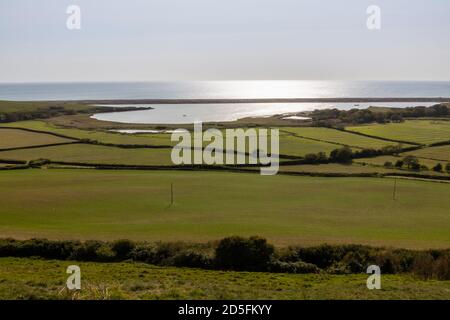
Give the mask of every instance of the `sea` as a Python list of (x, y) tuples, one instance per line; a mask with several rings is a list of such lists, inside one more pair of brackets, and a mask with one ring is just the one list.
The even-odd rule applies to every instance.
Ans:
[[(276, 98), (409, 98), (450, 97), (450, 81), (310, 81), (202, 81), (180, 82), (94, 82), (60, 83), (0, 83), (0, 100), (28, 101), (45, 100), (104, 100), (127, 99), (253, 99)], [(133, 123), (165, 124), (190, 123), (198, 121), (211, 122), (233, 121), (244, 117), (262, 117), (277, 114), (289, 115), (296, 112), (327, 108), (337, 108), (341, 109), (362, 108), (370, 106), (403, 107), (422, 105), (427, 106), (434, 103), (380, 103), (372, 102), (359, 104), (349, 103), (251, 103), (211, 104), (138, 105), (154, 108), (150, 110), (97, 114), (92, 117), (100, 120)]]

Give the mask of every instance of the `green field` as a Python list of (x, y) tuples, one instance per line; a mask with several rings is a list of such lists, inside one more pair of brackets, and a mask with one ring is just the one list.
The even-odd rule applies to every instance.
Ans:
[(171, 149), (124, 149), (113, 147), (85, 144), (69, 144), (71, 145), (53, 146), (29, 149), (23, 149), (8, 151), (0, 151), (0, 159), (6, 159), (23, 160), (27, 161), (39, 159), (48, 159), (57, 162), (72, 162), (92, 164), (113, 164), (136, 165), (172, 165), (171, 156)]
[(450, 121), (440, 120), (409, 120), (400, 123), (377, 124), (346, 127), (347, 130), (358, 132), (374, 136), (390, 139), (404, 141), (421, 144), (429, 144), (444, 141), (450, 141)]
[(15, 148), (44, 145), (62, 143), (70, 142), (74, 140), (62, 138), (47, 134), (42, 134), (30, 132), (22, 130), (8, 129), (0, 129), (0, 138), (1, 136), (0, 145), (0, 149)]
[[(450, 299), (450, 281), (423, 281), (408, 275), (383, 275), (381, 290), (367, 290), (366, 285), (367, 275), (304, 275), (234, 272), (210, 271), (195, 269), (164, 267), (166, 268), (137, 263), (94, 263), (48, 260), (8, 258), (0, 258), (0, 300), (9, 299), (266, 299), (270, 300), (285, 299), (303, 300), (308, 299)], [(79, 265), (82, 273), (81, 291), (71, 292), (64, 288), (67, 277), (66, 269), (71, 264)]]
[[(450, 184), (416, 181), (398, 181), (397, 201), (392, 200), (393, 181), (389, 179), (365, 178), (330, 178), (283, 176), (262, 176), (255, 174), (210, 172), (138, 171), (44, 170), (33, 170), (0, 171), (0, 192), (2, 199), (0, 210), (0, 238), (9, 236), (17, 238), (44, 237), (55, 239), (109, 239), (126, 238), (156, 241), (182, 240), (199, 242), (222, 238), (231, 235), (259, 235), (278, 245), (299, 244), (307, 245), (325, 243), (362, 243), (415, 248), (450, 247), (450, 216), (447, 211), (450, 206)], [(174, 185), (175, 204), (170, 207), (170, 183)]]
[[(289, 132), (299, 136), (309, 138), (316, 139), (337, 144), (350, 146), (356, 148), (367, 148), (380, 149), (383, 147), (390, 145), (398, 145), (394, 142), (371, 138), (334, 129), (325, 128), (317, 127), (300, 127), (298, 128), (283, 128), (282, 131)], [(339, 145), (334, 147), (339, 147)], [(403, 145), (406, 147), (407, 145)]]
[[(390, 162), (394, 165), (399, 160), (401, 160), (410, 153), (403, 153), (398, 156), (382, 156), (367, 158), (356, 159), (354, 163), (364, 163), (376, 166), (383, 167), (386, 162)], [(426, 166), (430, 170), (426, 171), (421, 171), (430, 174), (440, 174), (431, 170), (431, 169), (439, 163), (445, 166), (445, 163), (434, 160), (419, 158), (419, 163)], [(377, 172), (379, 172), (384, 168), (376, 168)]]
[(80, 111), (84, 111), (92, 109), (92, 106), (71, 102), (51, 102), (29, 101), (0, 101), (0, 112), (2, 113), (25, 112), (41, 110), (46, 110), (50, 108), (55, 106), (62, 107), (67, 110)]
[[(43, 121), (23, 121), (21, 122), (16, 122), (3, 125), (5, 127), (15, 127), (55, 133), (78, 139), (88, 139), (108, 144), (137, 145), (168, 146), (174, 146), (177, 142), (171, 142), (171, 134), (164, 133), (148, 134), (125, 134), (101, 131), (89, 130), (84, 130), (73, 128), (66, 128), (58, 127)], [(328, 153), (335, 149), (340, 147), (339, 145), (295, 137), (284, 132), (280, 132), (280, 154), (295, 156), (304, 156), (305, 154), (323, 152)], [(204, 147), (210, 142), (203, 142)], [(373, 139), (366, 139), (369, 140), (377, 140)]]
[(68, 128), (58, 127), (46, 122), (37, 120), (32, 120), (30, 121), (25, 121), (2, 124), (5, 127), (15, 127), (55, 133), (78, 139), (88, 139), (109, 144), (115, 144), (144, 145), (169, 146), (175, 144), (170, 141), (170, 134), (142, 134), (134, 135), (111, 132), (90, 130), (84, 130), (73, 128)]
[(450, 162), (450, 145), (444, 145), (446, 146), (441, 146), (425, 148), (405, 153), (403, 154), (406, 155), (413, 155), (420, 158), (425, 158), (440, 161), (444, 166), (446, 162)]
[(364, 174), (371, 173), (369, 174), (384, 173), (395, 173), (400, 172), (399, 170), (383, 168), (376, 167), (354, 163), (350, 165), (337, 164), (331, 163), (332, 164), (310, 165), (292, 165), (280, 166), (280, 172), (289, 172), (312, 173), (323, 173), (354, 174)]

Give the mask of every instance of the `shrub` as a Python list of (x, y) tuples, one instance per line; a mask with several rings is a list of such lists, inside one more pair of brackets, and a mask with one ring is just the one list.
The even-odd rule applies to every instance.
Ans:
[(101, 258), (100, 259), (104, 258), (103, 253), (101, 248), (103, 244), (102, 242), (98, 241), (94, 241), (90, 240), (83, 243), (80, 243), (79, 245), (75, 247), (70, 256), (69, 259), (73, 260), (84, 261), (99, 261), (98, 254), (101, 254)]
[(392, 168), (393, 166), (392, 162), (388, 161), (384, 163), (384, 167)]
[(450, 252), (446, 252), (448, 253), (442, 255), (436, 260), (435, 261), (433, 265), (433, 273), (434, 277), (440, 280), (450, 280)]
[(395, 167), (400, 168), (402, 168), (404, 164), (405, 163), (401, 160), (397, 160), (395, 164)]
[(34, 160), (30, 160), (28, 164), (31, 167), (35, 168), (43, 166), (48, 164), (52, 162), (51, 161), (47, 159), (38, 159)]
[(361, 252), (357, 251), (350, 251), (342, 258), (341, 263), (347, 267), (352, 273), (360, 273), (365, 272), (366, 263), (367, 259), (366, 258)]
[(104, 262), (108, 262), (112, 261), (116, 259), (115, 253), (112, 251), (111, 247), (107, 244), (101, 244), (95, 251), (95, 261)]
[(132, 251), (131, 250), (130, 256), (132, 260), (137, 261), (148, 263), (152, 263), (154, 259), (155, 254), (155, 250), (154, 245), (148, 244), (139, 244), (141, 245), (136, 245)]
[(173, 257), (173, 266), (184, 267), (198, 268), (209, 269), (213, 267), (213, 261), (212, 257), (203, 252), (199, 252), (192, 250), (187, 250), (179, 253)]
[(382, 272), (388, 274), (394, 274), (402, 271), (401, 261), (399, 256), (390, 251), (381, 251), (376, 254), (375, 259), (375, 264), (379, 266)]
[(413, 267), (412, 269), (413, 273), (420, 277), (425, 279), (429, 279), (432, 278), (433, 272), (432, 268), (434, 260), (433, 256), (429, 253), (422, 253), (417, 256), (414, 261)]
[(282, 273), (292, 273), (299, 274), (316, 273), (320, 273), (320, 269), (315, 265), (310, 263), (306, 263), (301, 261), (291, 262), (286, 262), (278, 260), (274, 260), (269, 263), (268, 268), (269, 272)]
[(116, 259), (120, 260), (124, 260), (129, 258), (132, 251), (135, 247), (135, 243), (132, 241), (124, 239), (120, 239), (122, 240), (117, 240), (112, 243), (111, 248), (115, 255)]
[(352, 272), (350, 268), (346, 264), (339, 262), (340, 263), (335, 263), (328, 268), (326, 269), (327, 273), (332, 274), (340, 275), (345, 274), (351, 274)]
[(330, 266), (334, 263), (340, 261), (343, 255), (343, 251), (341, 247), (336, 246), (324, 245), (319, 246), (306, 248), (302, 247), (293, 249), (293, 254), (286, 259), (291, 261), (298, 260), (313, 264), (321, 268), (326, 268)]
[(226, 238), (220, 241), (216, 249), (215, 262), (216, 267), (227, 270), (248, 271), (263, 271), (267, 270), (268, 263), (269, 263), (274, 252), (274, 247), (267, 243), (266, 239), (256, 237), (244, 238), (243, 237), (232, 237)]

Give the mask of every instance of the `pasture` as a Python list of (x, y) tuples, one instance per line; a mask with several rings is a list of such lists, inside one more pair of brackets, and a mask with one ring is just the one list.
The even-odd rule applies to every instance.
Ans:
[(348, 130), (379, 137), (389, 139), (404, 141), (421, 144), (429, 144), (444, 141), (450, 141), (450, 121), (440, 120), (408, 120), (400, 123), (377, 124), (356, 126), (352, 126), (345, 128)]
[(123, 149), (116, 147), (112, 147), (97, 145), (83, 144), (75, 144), (56, 146), (51, 146), (29, 149), (23, 149), (0, 152), (0, 158), (5, 159), (22, 160), (27, 161), (41, 159), (48, 159), (57, 162), (71, 162), (91, 164), (104, 164), (143, 165), (151, 165), (155, 166), (160, 165), (173, 165), (171, 159), (171, 149)]
[[(325, 243), (360, 243), (413, 248), (450, 247), (450, 217), (448, 213), (450, 184), (407, 180), (397, 181), (397, 200), (392, 200), (393, 180), (384, 178), (330, 178), (287, 176), (263, 176), (247, 173), (151, 171), (58, 170), (31, 170), (0, 171), (0, 192), (2, 199), (0, 210), (0, 237), (28, 238), (35, 237), (45, 237), (53, 239), (109, 239), (126, 238), (155, 241), (174, 241), (179, 240), (200, 242), (218, 239), (231, 235), (259, 235), (280, 246), (295, 244), (308, 245)], [(173, 182), (174, 189), (174, 204), (170, 206), (170, 186)]]
[(62, 143), (70, 142), (74, 140), (53, 136), (54, 135), (34, 133), (22, 130), (10, 129), (0, 129), (0, 149), (15, 148), (44, 145)]
[(425, 148), (409, 152), (403, 153), (405, 155), (413, 155), (420, 158), (423, 158), (437, 160), (434, 162), (440, 162), (444, 165), (446, 162), (450, 162), (450, 145), (446, 145), (444, 146), (440, 146)]
[[(386, 168), (382, 168), (386, 162), (390, 162), (394, 165), (398, 160), (402, 160), (408, 153), (403, 153), (398, 156), (381, 156), (377, 157), (367, 158), (356, 159), (354, 163), (365, 163), (367, 164), (376, 166), (380, 166), (380, 168), (376, 168), (377, 171), (381, 170)], [(428, 174), (439, 174), (431, 170), (431, 169), (439, 163), (439, 161), (438, 161), (422, 158), (418, 158), (420, 165), (424, 165), (430, 170), (425, 172)], [(445, 163), (441, 162), (441, 164), (445, 165)]]
[[(325, 128), (317, 127), (300, 127), (296, 128), (283, 128), (280, 130), (292, 133), (298, 136), (315, 139), (328, 142), (337, 144), (336, 148), (341, 146), (339, 145), (346, 145), (355, 148), (367, 148), (380, 149), (383, 147), (390, 145), (397, 145), (397, 143), (363, 136), (342, 131), (334, 129)], [(403, 145), (406, 147), (409, 145)]]

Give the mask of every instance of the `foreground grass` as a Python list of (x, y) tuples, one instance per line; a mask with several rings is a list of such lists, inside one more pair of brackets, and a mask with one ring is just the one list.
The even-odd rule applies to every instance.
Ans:
[[(48, 170), (30, 169), (23, 171), (0, 171), (0, 236), (20, 238), (41, 237), (53, 239), (105, 239), (130, 238), (135, 240), (164, 241), (181, 240), (199, 242), (214, 240), (232, 235), (250, 236), (259, 235), (278, 245), (300, 244), (307, 245), (328, 243), (359, 243), (414, 248), (450, 247), (450, 216), (448, 210), (450, 206), (450, 184), (405, 180), (397, 182), (397, 200), (392, 200), (393, 180), (373, 178), (330, 178), (286, 176), (263, 176), (256, 174), (216, 172), (130, 171), (70, 170), (54, 169)], [(175, 203), (170, 207), (170, 186), (173, 182)]]
[[(435, 299), (450, 299), (450, 281), (423, 281), (408, 275), (382, 275), (382, 290), (367, 290), (366, 285), (367, 275), (304, 275), (211, 271), (183, 268), (166, 268), (137, 263), (94, 263), (16, 258), (0, 258), (0, 299), (274, 299)], [(75, 293), (68, 291), (65, 287), (67, 277), (66, 268), (74, 264), (81, 267), (82, 290)]]

